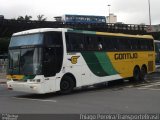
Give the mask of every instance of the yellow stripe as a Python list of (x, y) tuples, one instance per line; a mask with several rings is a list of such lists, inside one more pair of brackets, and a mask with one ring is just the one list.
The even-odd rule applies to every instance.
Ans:
[(132, 35), (119, 33), (115, 33), (101, 32), (96, 32), (97, 35), (101, 35), (112, 36), (127, 37), (138, 38), (144, 38), (148, 39), (152, 39), (154, 38), (150, 35)]
[(15, 79), (20, 80), (24, 78), (24, 75), (7, 75), (7, 79)]

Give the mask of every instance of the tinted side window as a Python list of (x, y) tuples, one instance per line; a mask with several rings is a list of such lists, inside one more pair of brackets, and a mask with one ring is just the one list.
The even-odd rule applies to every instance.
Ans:
[(144, 51), (142, 50), (147, 50), (147, 40), (139, 39), (139, 42), (140, 50)]
[(148, 40), (147, 42), (148, 50), (149, 50), (153, 51), (154, 49), (154, 41), (152, 40)]
[(106, 50), (106, 46), (104, 41), (104, 37), (99, 35), (97, 36), (97, 40), (98, 44), (97, 42), (98, 45), (97, 46), (99, 51), (105, 51)]
[(86, 50), (90, 51), (94, 51), (98, 50), (98, 43), (96, 35), (85, 35), (85, 40)]
[(45, 32), (44, 38), (44, 42), (45, 46), (50, 47), (63, 47), (59, 45), (62, 45), (62, 33), (60, 32), (47, 32), (46, 34)]
[(104, 36), (104, 43), (106, 51), (113, 51), (114, 49), (114, 42), (115, 42), (113, 37), (108, 36)]
[(131, 49), (131, 45), (129, 39), (130, 38), (124, 37), (119, 37), (119, 51), (130, 51)]
[(66, 39), (67, 51), (83, 51), (85, 49), (84, 40), (84, 35), (83, 34), (75, 33), (66, 33)]
[(114, 36), (96, 35), (89, 34), (75, 33), (66, 33), (66, 39), (67, 51), (76, 51), (74, 52), (83, 51), (141, 51), (152, 50), (154, 49), (153, 40), (150, 40), (139, 38), (126, 37)]
[(145, 51), (150, 51), (154, 50), (154, 47), (153, 40), (145, 39), (140, 39), (139, 46), (140, 46), (140, 50)]
[(139, 39), (135, 38), (130, 38), (130, 40), (131, 50), (134, 51), (140, 50), (140, 46)]
[(116, 51), (120, 50), (120, 46), (119, 45), (120, 41), (119, 37), (113, 37), (112, 44), (113, 42), (114, 51)]

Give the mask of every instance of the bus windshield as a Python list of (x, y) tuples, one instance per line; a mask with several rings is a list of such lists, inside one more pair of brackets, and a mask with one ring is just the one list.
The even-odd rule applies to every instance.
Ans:
[(62, 60), (63, 54), (62, 33), (61, 32), (57, 32), (51, 31), (52, 32), (37, 33), (24, 35), (14, 36), (11, 39), (9, 47), (9, 59), (8, 74), (19, 75), (17, 74), (24, 75), (39, 75), (46, 74), (49, 76), (54, 75), (57, 71), (61, 69)]
[(11, 39), (9, 47), (16, 47), (20, 46), (33, 45), (41, 45), (43, 42), (43, 34), (42, 33), (38, 33), (36, 34), (32, 34), (17, 36), (13, 36)]
[(29, 74), (27, 75), (34, 74), (41, 74), (41, 66), (42, 68), (41, 61), (41, 53), (42, 49), (40, 48), (26, 48), (28, 49), (9, 50), (9, 67), (8, 72), (11, 74)]

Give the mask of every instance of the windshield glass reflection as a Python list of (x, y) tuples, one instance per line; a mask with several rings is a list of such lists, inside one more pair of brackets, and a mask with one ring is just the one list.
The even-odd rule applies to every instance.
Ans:
[(12, 74), (41, 74), (41, 57), (42, 49), (40, 48), (27, 48), (27, 49), (11, 50), (9, 50), (9, 58), (10, 56), (9, 63), (9, 73)]

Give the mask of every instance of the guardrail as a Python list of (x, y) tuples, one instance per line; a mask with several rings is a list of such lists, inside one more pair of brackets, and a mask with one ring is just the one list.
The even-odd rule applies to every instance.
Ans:
[(146, 31), (148, 27), (148, 25), (144, 25), (130, 24), (119, 24), (105, 23), (107, 24), (101, 23), (94, 24), (84, 23), (67, 23), (52, 21), (34, 21), (20, 20), (4, 19), (0, 19), (0, 37), (8, 36), (10, 37), (13, 33), (25, 30), (36, 28), (71, 28), (83, 30), (88, 30), (106, 32), (118, 32), (122, 33), (137, 34), (146, 34)]

